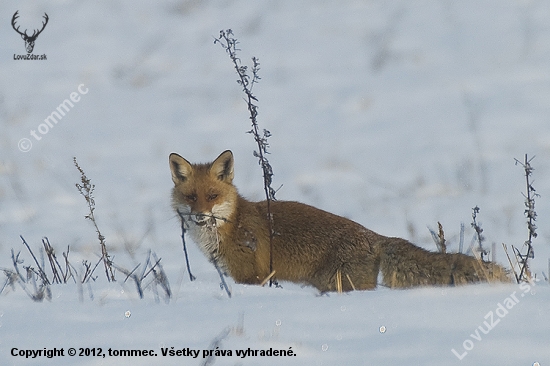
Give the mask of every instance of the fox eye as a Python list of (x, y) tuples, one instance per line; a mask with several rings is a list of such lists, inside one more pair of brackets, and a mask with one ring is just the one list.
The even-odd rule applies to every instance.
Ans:
[(188, 201), (195, 202), (197, 199), (197, 195), (195, 194), (191, 194), (189, 195), (185, 195), (185, 197)]
[(207, 200), (210, 201), (212, 201), (216, 199), (218, 196), (218, 194), (210, 194), (207, 196)]

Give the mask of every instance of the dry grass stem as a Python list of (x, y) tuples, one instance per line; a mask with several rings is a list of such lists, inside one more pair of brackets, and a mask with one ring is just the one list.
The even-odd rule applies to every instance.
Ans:
[(262, 287), (275, 275), (276, 271), (274, 270), (260, 283), (260, 287), (261, 285)]
[(356, 290), (356, 288), (349, 275), (350, 274), (346, 274), (346, 276), (351, 286), (354, 291)]

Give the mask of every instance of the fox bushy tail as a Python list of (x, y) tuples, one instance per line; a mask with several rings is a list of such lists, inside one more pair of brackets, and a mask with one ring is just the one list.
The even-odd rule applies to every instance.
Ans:
[(481, 282), (510, 282), (509, 274), (504, 268), (497, 264), (490, 262), (486, 262), (471, 256), (459, 253), (449, 253), (431, 252), (416, 246), (403, 239), (397, 238), (389, 238), (380, 244), (380, 270), (382, 274), (384, 285), (393, 288), (406, 288), (420, 286), (445, 286)]

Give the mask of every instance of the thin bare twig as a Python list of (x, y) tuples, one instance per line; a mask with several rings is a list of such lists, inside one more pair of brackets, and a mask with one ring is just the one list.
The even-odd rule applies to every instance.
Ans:
[(170, 299), (172, 295), (170, 286), (168, 280), (168, 278), (161, 264), (159, 259), (153, 251), (152, 255), (155, 261), (155, 265), (151, 266), (151, 270), (153, 273), (156, 282), (162, 287), (165, 292), (166, 298)]
[(85, 199), (89, 209), (89, 213), (84, 217), (90, 220), (94, 226), (99, 239), (106, 276), (109, 281), (115, 281), (114, 274), (112, 268), (112, 263), (106, 247), (105, 238), (101, 233), (98, 226), (94, 215), (95, 207), (95, 201), (93, 197), (93, 192), (96, 186), (91, 182), (77, 162), (76, 157), (74, 157), (73, 160), (75, 166), (81, 175), (81, 184), (75, 184), (78, 190)]
[(22, 260), (19, 259), (19, 254), (20, 256), (21, 252), (17, 252), (19, 253), (15, 256), (14, 251), (12, 248), (11, 251), (12, 262), (17, 274), (20, 279), (20, 280), (24, 282), (24, 278), (21, 274), (19, 270), (18, 264), (22, 264), (23, 263)]
[(481, 261), (485, 261), (485, 257), (488, 253), (483, 247), (483, 242), (486, 238), (482, 235), (483, 229), (481, 228), (481, 224), (477, 222), (477, 215), (480, 211), (480, 208), (477, 206), (472, 209), (473, 210), (472, 217), (472, 221), (471, 225), (474, 229), (476, 233), (476, 239), (478, 243), (478, 250), (480, 254), (480, 257)]
[(526, 183), (526, 194), (524, 194), (526, 208), (524, 212), (527, 218), (528, 238), (523, 245), (527, 247), (527, 251), (524, 256), (518, 249), (516, 254), (519, 258), (520, 269), (520, 273), (518, 277), (518, 281), (527, 281), (530, 277), (530, 273), (528, 264), (528, 260), (534, 257), (534, 252), (532, 244), (532, 240), (538, 236), (536, 231), (537, 227), (535, 224), (537, 214), (535, 210), (535, 197), (539, 196), (532, 184), (531, 177), (534, 169), (531, 165), (531, 161), (536, 157), (529, 159), (526, 153), (523, 163), (516, 159), (515, 158), (516, 165), (520, 165), (524, 168)]
[(519, 278), (517, 273), (516, 272), (515, 267), (512, 262), (508, 252), (507, 247), (503, 242), (502, 245), (504, 249), (506, 255), (508, 259), (510, 266), (511, 269), (514, 274), (514, 276), (519, 283)]
[[(264, 129), (262, 135), (257, 121), (258, 111), (258, 106), (254, 103), (258, 101), (252, 92), (254, 84), (260, 80), (259, 73), (259, 60), (255, 57), (252, 58), (252, 78), (248, 73), (248, 67), (242, 64), (240, 59), (237, 55), (238, 47), (237, 49), (238, 41), (234, 38), (232, 30), (221, 30), (218, 38), (215, 38), (214, 43), (218, 43), (225, 49), (229, 56), (239, 77), (237, 81), (245, 94), (245, 99), (253, 128), (247, 132), (252, 134), (258, 146), (258, 150), (254, 152), (254, 156), (258, 158), (263, 171), (264, 189), (267, 207), (267, 216), (269, 235), (269, 273), (273, 272), (273, 238), (275, 234), (274, 228), (273, 217), (271, 210), (271, 203), (277, 199), (275, 197), (276, 191), (271, 187), (273, 172), (272, 168), (267, 158), (269, 145), (268, 139), (271, 135), (270, 131)], [(273, 277), (270, 280), (270, 286), (278, 284)]]
[(48, 284), (49, 286), (50, 282), (47, 277), (47, 276), (42, 267), (39, 263), (30, 247), (21, 234), (20, 237), (22, 239), (23, 243), (27, 248), (29, 252), (33, 258), (38, 268), (38, 270), (37, 274), (47, 286)]
[(188, 255), (185, 238), (186, 228), (187, 223), (186, 219), (184, 215), (181, 211), (177, 210), (177, 212), (181, 220), (181, 236), (183, 248), (184, 253), (186, 262), (187, 270), (189, 275), (190, 281), (194, 281), (196, 278), (191, 272), (189, 260)]

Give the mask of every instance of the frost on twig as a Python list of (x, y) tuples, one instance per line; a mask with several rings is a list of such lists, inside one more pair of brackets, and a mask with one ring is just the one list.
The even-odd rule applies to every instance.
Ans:
[(528, 261), (530, 258), (534, 258), (534, 252), (532, 244), (532, 240), (537, 237), (536, 227), (535, 223), (537, 216), (535, 209), (535, 197), (539, 196), (532, 184), (532, 180), (531, 179), (534, 168), (530, 165), (534, 157), (529, 159), (526, 153), (523, 163), (515, 158), (516, 165), (520, 165), (524, 168), (526, 183), (526, 193), (524, 195), (526, 208), (524, 212), (527, 219), (528, 238), (524, 244), (524, 248), (526, 248), (526, 253), (523, 255), (519, 249), (515, 248), (515, 252), (520, 268), (520, 272), (516, 279), (519, 282), (529, 280), (531, 276), (529, 268)]

